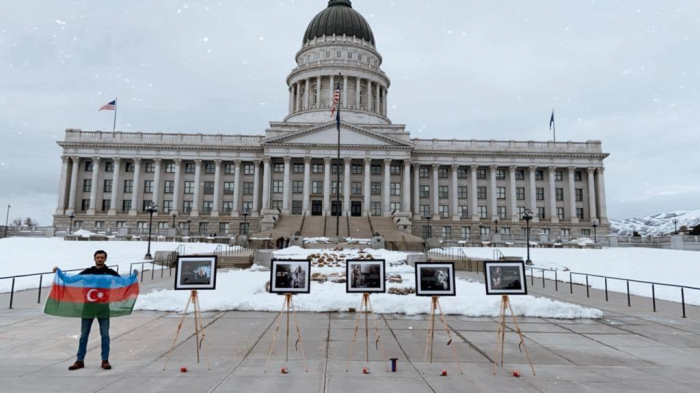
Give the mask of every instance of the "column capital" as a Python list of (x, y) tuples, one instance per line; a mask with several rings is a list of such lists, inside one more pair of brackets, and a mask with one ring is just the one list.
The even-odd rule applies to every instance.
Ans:
[(234, 162), (234, 165), (239, 166), (241, 165), (242, 161), (241, 159), (236, 159), (232, 162)]
[(175, 158), (173, 159), (174, 163), (179, 164), (183, 161), (182, 160), (181, 158)]
[(164, 160), (161, 158), (154, 158), (154, 162), (156, 163), (160, 163)]
[(371, 164), (372, 158), (366, 157), (363, 159), (365, 164)]
[(455, 171), (459, 168), (459, 164), (452, 164), (451, 167), (453, 171)]
[(220, 159), (215, 159), (214, 161), (215, 165), (219, 166), (222, 162), (222, 160)]
[(324, 162), (326, 165), (330, 165), (332, 161), (332, 158), (330, 157), (324, 157)]
[(287, 156), (283, 157), (284, 161), (285, 164), (289, 164), (291, 162), (291, 158), (290, 156)]
[(419, 169), (421, 165), (421, 164), (417, 162), (413, 162), (412, 165), (412, 167), (413, 165), (415, 169)]
[(73, 162), (74, 163), (78, 163), (80, 159), (80, 157), (76, 156), (72, 156), (71, 159)]
[(93, 156), (95, 157), (92, 157), (92, 160), (96, 162), (99, 162), (101, 158), (102, 157), (97, 156)]
[(409, 166), (409, 168), (412, 164), (411, 160), (409, 159), (405, 159), (404, 162), (404, 166)]
[(261, 163), (261, 162), (265, 161), (264, 162), (269, 164), (270, 163), (270, 159), (266, 157), (264, 160), (261, 160), (257, 159), (253, 161), (255, 167), (259, 167)]
[(386, 158), (383, 160), (385, 165), (386, 166), (390, 165), (390, 164), (392, 161), (392, 159), (390, 158)]
[(312, 157), (308, 156), (304, 156), (304, 163), (306, 164), (310, 164), (312, 159)]
[(498, 167), (498, 165), (490, 165), (489, 167), (492, 171), (497, 169)]
[(597, 169), (599, 174), (602, 174), (600, 175), (604, 174), (605, 170), (605, 168), (603, 167), (598, 167)]
[(587, 167), (587, 172), (590, 174), (594, 173), (594, 172), (596, 168), (594, 167)]
[(572, 172), (572, 173), (576, 171), (577, 168), (573, 166), (571, 166), (567, 168), (568, 170), (568, 171)]
[[(264, 163), (269, 164), (271, 161), (271, 157), (267, 156), (265, 156), (262, 160)], [(260, 160), (256, 160), (253, 162), (260, 162)]]
[(140, 163), (142, 160), (142, 158), (138, 157), (134, 157), (136, 158), (133, 158), (134, 163)]
[(512, 166), (509, 166), (509, 170), (511, 171), (515, 171), (517, 168), (518, 167), (514, 165), (510, 165)]
[(352, 159), (351, 157), (345, 157), (344, 159), (344, 163), (347, 165), (349, 165), (351, 163)]
[(201, 165), (201, 164), (203, 160), (201, 159), (195, 159), (194, 161), (198, 166)]
[(62, 161), (62, 163), (66, 163), (70, 157), (63, 155), (60, 157)]
[(473, 171), (476, 171), (478, 169), (479, 165), (475, 164), (471, 164), (470, 167)]
[(530, 166), (527, 168), (531, 171), (533, 171), (537, 170), (538, 167), (536, 166)]
[(432, 166), (433, 170), (437, 170), (439, 168), (440, 164), (436, 163), (434, 163), (430, 166)]
[(548, 169), (550, 172), (553, 172), (559, 169), (558, 167), (554, 166), (549, 166)]

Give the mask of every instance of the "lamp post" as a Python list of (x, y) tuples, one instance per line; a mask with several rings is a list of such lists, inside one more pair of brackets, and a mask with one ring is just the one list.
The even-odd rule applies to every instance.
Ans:
[(677, 225), (678, 221), (679, 220), (675, 219), (672, 221), (674, 224), (674, 234), (678, 235)]
[(144, 258), (148, 260), (153, 260), (152, 256), (150, 252), (151, 241), (152, 225), (152, 220), (153, 214), (157, 212), (158, 208), (156, 204), (151, 203), (147, 208), (147, 210), (146, 210), (149, 214), (149, 224), (148, 243), (148, 247), (147, 252)]
[(189, 237), (190, 233), (190, 227), (192, 220), (193, 219), (189, 218), (187, 220), (187, 230), (188, 232), (187, 234)]
[(12, 205), (8, 204), (7, 209), (6, 218), (6, 222), (4, 230), (4, 236), (2, 237), (6, 238), (7, 236), (7, 228), (9, 221), (9, 213), (11, 206)]
[(243, 209), (242, 214), (244, 218), (243, 229), (246, 232), (244, 233), (240, 233), (247, 236), (248, 235), (247, 218), (248, 217), (250, 213), (248, 209)]
[(172, 228), (175, 229), (175, 220), (177, 217), (178, 216), (176, 212), (173, 212), (171, 215), (173, 221), (172, 222)]
[(530, 233), (529, 224), (530, 220), (532, 220), (533, 216), (532, 212), (528, 209), (524, 213), (522, 217), (526, 222), (526, 236), (527, 254), (526, 265), (533, 265), (533, 264), (530, 258), (530, 244), (529, 237)]
[(430, 219), (431, 221), (432, 217), (430, 213), (427, 213), (424, 217), (424, 219), (426, 219), (428, 223), (428, 230), (427, 237), (429, 240), (432, 236), (432, 229), (430, 223)]
[(70, 220), (69, 235), (72, 234), (73, 221), (75, 217), (75, 215), (72, 211), (69, 216)]
[(498, 230), (498, 225), (497, 227), (499, 220), (497, 218), (493, 220), (493, 221), (495, 225), (495, 232), (496, 234), (499, 233)]
[(598, 226), (598, 222), (597, 221), (593, 221), (591, 224), (592, 228), (593, 226), (594, 234), (594, 243), (597, 243), (597, 234), (596, 230)]

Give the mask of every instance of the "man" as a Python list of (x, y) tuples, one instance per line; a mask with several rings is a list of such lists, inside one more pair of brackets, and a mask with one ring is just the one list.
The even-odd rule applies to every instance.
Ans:
[[(81, 335), (79, 341), (79, 348), (77, 354), (77, 359), (75, 363), (69, 367), (71, 371), (84, 368), (84, 360), (87, 350), (88, 339), (91, 329), (93, 323), (94, 317), (82, 318), (81, 331)], [(101, 367), (106, 370), (110, 370), (111, 366), (108, 360), (109, 356), (110, 346), (109, 328), (110, 320), (107, 316), (107, 318), (97, 318), (99, 324), (101, 337), (101, 351), (102, 363)], [(112, 269), (106, 266), (107, 254), (104, 250), (99, 250), (94, 253), (94, 259), (95, 265), (79, 273), (81, 275), (110, 275), (119, 277), (118, 273)], [(53, 271), (56, 272), (59, 267), (54, 267)]]

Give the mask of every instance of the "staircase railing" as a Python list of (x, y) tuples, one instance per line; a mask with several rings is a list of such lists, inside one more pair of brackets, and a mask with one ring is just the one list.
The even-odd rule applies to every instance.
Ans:
[(374, 235), (376, 232), (374, 231), (373, 224), (371, 218), (371, 212), (368, 211), (367, 213), (367, 217), (368, 219), (371, 232), (371, 236), (374, 237)]
[(505, 259), (505, 257), (503, 253), (498, 249), (494, 249), (493, 252), (493, 260), (501, 260)]
[(302, 216), (302, 220), (301, 225), (298, 232), (303, 233), (303, 229), (305, 224), (305, 219), (307, 215), (307, 212), (303, 212), (305, 213)]
[(350, 214), (348, 211), (346, 214), (347, 236), (348, 237), (353, 237), (351, 236), (350, 225)]

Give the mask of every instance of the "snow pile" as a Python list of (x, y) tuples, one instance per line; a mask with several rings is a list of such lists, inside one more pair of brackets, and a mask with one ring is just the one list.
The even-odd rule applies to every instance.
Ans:
[(325, 244), (329, 243), (330, 239), (327, 237), (310, 237), (308, 238), (304, 238), (304, 243), (311, 244), (321, 243)]
[(571, 239), (570, 243), (579, 245), (580, 246), (585, 246), (590, 244), (594, 244), (593, 240), (592, 240), (588, 238), (579, 238), (575, 239)]
[[(700, 209), (693, 211), (679, 211), (675, 212), (658, 214), (642, 218), (635, 218), (616, 220), (618, 219), (610, 219), (611, 227), (611, 233), (620, 236), (631, 236), (635, 231), (642, 236), (659, 236), (673, 234), (677, 227), (679, 230), (683, 225), (689, 228), (700, 224)], [(673, 220), (679, 221), (674, 225)]]
[(85, 238), (89, 238), (93, 236), (97, 236), (98, 235), (94, 233), (83, 229), (81, 229), (74, 232), (73, 231), (73, 235)]
[[(304, 238), (304, 244), (317, 244), (319, 243), (324, 244), (328, 244), (331, 240), (327, 237), (311, 237), (307, 238)], [(346, 237), (348, 238), (343, 238), (346, 243), (351, 244), (364, 244), (368, 245), (372, 243), (372, 239)]]

